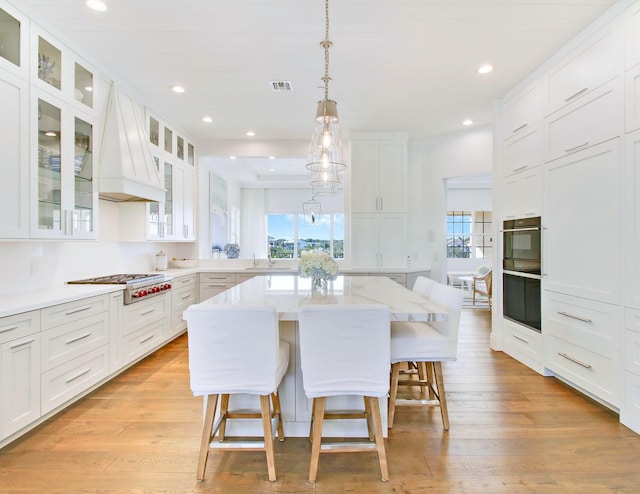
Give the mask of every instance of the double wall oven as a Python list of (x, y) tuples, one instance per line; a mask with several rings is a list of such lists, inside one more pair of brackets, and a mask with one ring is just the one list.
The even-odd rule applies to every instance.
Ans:
[(503, 226), (503, 314), (506, 318), (540, 332), (541, 328), (541, 264), (542, 230), (540, 216), (504, 221)]

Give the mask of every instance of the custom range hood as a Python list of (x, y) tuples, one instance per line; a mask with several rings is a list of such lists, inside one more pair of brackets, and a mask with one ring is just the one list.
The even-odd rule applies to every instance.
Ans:
[(100, 157), (99, 190), (99, 198), (116, 202), (162, 202), (165, 198), (165, 191), (162, 177), (154, 162), (149, 145), (143, 118), (140, 114), (138, 105), (132, 98), (117, 91), (112, 83), (106, 116)]

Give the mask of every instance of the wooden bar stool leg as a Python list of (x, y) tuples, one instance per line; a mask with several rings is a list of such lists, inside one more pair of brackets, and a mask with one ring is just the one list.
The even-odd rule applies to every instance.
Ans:
[(434, 376), (433, 367), (431, 362), (422, 362), (422, 366), (423, 364), (426, 368), (427, 380), (430, 384), (428, 387), (429, 391), (429, 399), (431, 400), (435, 399), (435, 397), (432, 386), (432, 383), (434, 383)]
[(270, 395), (260, 395), (261, 411), (264, 434), (264, 444), (266, 452), (269, 481), (276, 481), (275, 460), (273, 436), (271, 421)]
[(313, 423), (313, 431), (312, 450), (309, 474), (309, 482), (316, 482), (318, 465), (320, 453), (322, 432), (326, 399), (325, 397), (320, 397), (318, 398), (314, 398), (314, 403), (313, 407), (314, 411)]
[(401, 363), (394, 363), (392, 366), (392, 371), (390, 387), (390, 393), (388, 407), (388, 427), (390, 430), (393, 426), (395, 411), (397, 395), (400, 370)]
[(272, 398), (274, 413), (278, 415), (277, 430), (277, 436), (279, 441), (283, 443), (284, 439), (283, 422), (280, 403), (278, 391), (274, 392), (276, 393), (272, 393), (271, 398)]
[(229, 401), (229, 394), (221, 394), (220, 411), (220, 417), (222, 418), (219, 429), (218, 437), (218, 441), (222, 442), (225, 438), (227, 417)]
[(369, 440), (373, 442), (375, 438), (374, 431), (372, 423), (371, 408), (369, 401), (366, 396), (363, 396), (365, 411), (365, 420), (366, 418)]
[(314, 398), (312, 401), (312, 407), (310, 424), (309, 435), (309, 442), (313, 442), (314, 421), (315, 413), (316, 401)]
[(215, 414), (217, 406), (218, 395), (207, 395), (204, 397), (207, 401), (202, 433), (197, 473), (197, 479), (199, 482), (203, 480), (209, 451), (210, 447), (209, 447), (212, 437), (212, 432)]
[(381, 480), (385, 482), (389, 480), (388, 466), (387, 462), (386, 453), (382, 431), (382, 426), (379, 402), (378, 397), (364, 397), (370, 404), (375, 434), (376, 449), (377, 451), (380, 465), (381, 475)]
[(442, 367), (441, 362), (433, 362), (433, 367), (436, 381), (437, 385), (437, 391), (441, 412), (443, 422), (444, 430), (449, 430), (449, 424), (448, 411), (447, 407), (443, 376), (442, 371)]

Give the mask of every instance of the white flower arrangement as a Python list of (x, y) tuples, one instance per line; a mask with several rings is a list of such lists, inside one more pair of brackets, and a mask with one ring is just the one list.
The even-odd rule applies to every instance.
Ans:
[(321, 249), (314, 249), (301, 251), (299, 265), (299, 272), (302, 277), (315, 279), (328, 280), (335, 279), (338, 272), (338, 266), (335, 260), (325, 251)]

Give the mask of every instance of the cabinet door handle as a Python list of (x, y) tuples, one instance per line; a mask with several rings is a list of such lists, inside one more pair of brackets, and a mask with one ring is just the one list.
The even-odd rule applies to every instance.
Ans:
[(566, 154), (580, 149), (588, 145), (590, 143), (587, 141), (579, 145), (564, 150)]
[(376, 203), (375, 210), (378, 211), (379, 211), (379, 197), (376, 197)]
[(513, 172), (517, 172), (525, 169), (529, 167), (528, 166), (526, 163), (525, 165), (523, 165), (517, 168), (513, 169)]
[(91, 368), (87, 368), (89, 369), (84, 370), (69, 378), (65, 381), (67, 384), (87, 374), (91, 371)]
[(86, 338), (92, 335), (92, 333), (91, 332), (71, 339), (66, 341), (65, 344), (68, 345)]
[(587, 364), (584, 363), (566, 354), (567, 353), (558, 352), (558, 355), (578, 365), (587, 369), (591, 369), (592, 367), (591, 365)]
[(513, 338), (518, 340), (527, 344), (529, 344), (529, 341), (519, 336), (514, 334), (515, 335), (512, 335)]
[(380, 197), (380, 211), (384, 211), (383, 204), (383, 197)]
[(0, 328), (0, 333), (2, 333), (12, 331), (16, 329), (18, 329), (18, 325), (13, 325), (15, 326), (8, 326), (4, 328)]
[(91, 309), (93, 306), (90, 305), (90, 306), (83, 307), (65, 312), (65, 315), (70, 315), (74, 314)]
[(24, 342), (16, 344), (10, 346), (11, 349), (19, 348), (20, 347), (25, 346), (35, 341), (35, 339), (31, 339), (31, 340)]
[(568, 97), (563, 101), (568, 102), (583, 94), (587, 92), (589, 88), (586, 87), (578, 91), (572, 95)]
[(528, 123), (525, 123), (512, 130), (512, 133), (516, 133), (521, 130), (528, 126)]
[(557, 311), (558, 314), (566, 317), (581, 321), (589, 324), (593, 323), (591, 319), (585, 318), (578, 316), (562, 311)]

